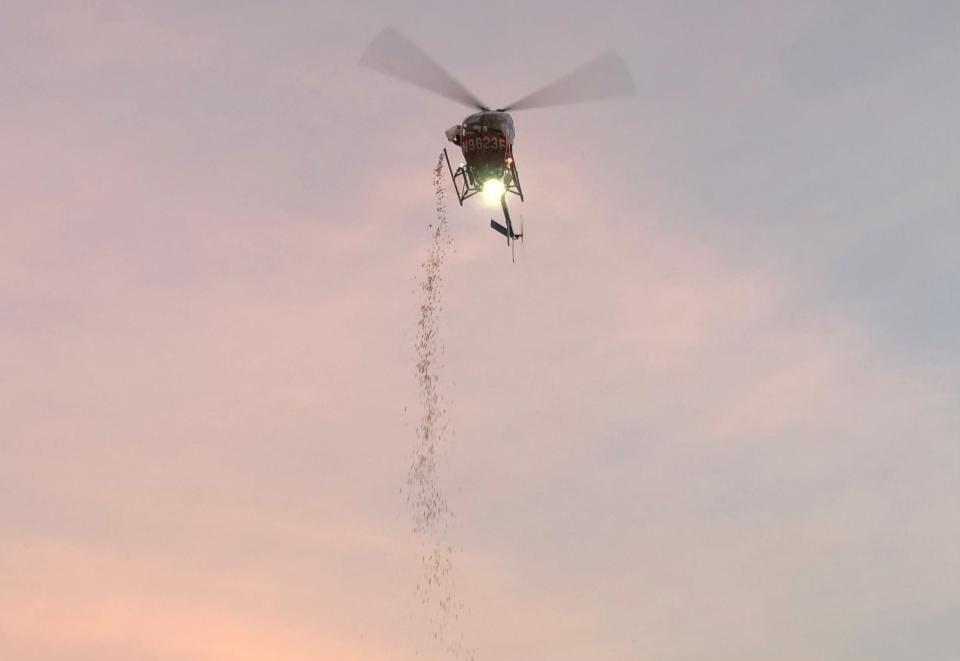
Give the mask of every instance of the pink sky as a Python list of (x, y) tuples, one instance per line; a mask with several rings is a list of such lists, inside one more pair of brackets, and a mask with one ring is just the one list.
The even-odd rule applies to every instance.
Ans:
[(953, 660), (960, 645), (960, 447), (956, 172), (960, 167), (959, 116), (957, 12), (946, 2), (875, 11), (861, 2), (839, 11), (831, 3), (637, 4), (492, 3), (487, 19), (452, 3), (129, 3), (125, 2), (6, 3), (0, 9), (0, 202), (0, 658), (24, 661), (299, 659), (378, 661), (440, 659), (415, 596), (419, 554), (400, 489), (414, 443), (416, 282), (432, 222), (431, 168), (461, 108), (355, 66), (365, 45), (384, 25), (396, 24), (494, 104), (516, 97), (612, 46), (633, 70), (641, 94), (632, 101), (518, 113), (516, 155), (528, 201), (513, 206), (528, 236), (515, 266), (480, 203), (448, 207), (454, 241), (445, 279), (445, 380), (455, 434), (442, 469), (451, 503), (461, 630), (479, 660)]

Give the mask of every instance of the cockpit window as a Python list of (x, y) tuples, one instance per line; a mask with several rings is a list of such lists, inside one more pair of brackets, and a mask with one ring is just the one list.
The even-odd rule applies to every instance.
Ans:
[(514, 135), (514, 128), (512, 120), (509, 114), (498, 112), (481, 112), (467, 117), (464, 121), (464, 125), (468, 127), (485, 127), (491, 130), (495, 130), (507, 135), (512, 142)]

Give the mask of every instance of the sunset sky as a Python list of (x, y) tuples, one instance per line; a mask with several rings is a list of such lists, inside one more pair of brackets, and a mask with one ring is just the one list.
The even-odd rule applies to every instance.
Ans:
[(404, 32), (495, 107), (519, 97), (612, 47), (619, 51), (637, 81), (634, 99), (518, 112), (515, 153), (527, 200), (511, 207), (527, 231), (515, 265), (480, 201), (447, 205), (453, 243), (444, 271), (443, 384), (453, 431), (441, 470), (451, 509), (457, 599), (466, 607), (458, 625), (477, 661), (958, 661), (960, 631), (960, 2), (636, 2), (56, 1), (0, 1), (0, 659), (15, 661), (440, 661), (415, 592), (420, 555), (402, 493), (419, 417), (414, 346), (419, 303), (416, 283), (434, 220), (432, 172), (447, 129), (470, 110), (357, 66), (365, 46), (387, 24)]

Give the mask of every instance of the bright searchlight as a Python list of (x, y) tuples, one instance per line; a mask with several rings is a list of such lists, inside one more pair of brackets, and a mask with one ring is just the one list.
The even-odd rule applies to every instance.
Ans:
[(492, 205), (498, 203), (505, 192), (505, 185), (501, 180), (492, 178), (484, 182), (482, 190), (482, 194), (484, 199), (487, 204)]

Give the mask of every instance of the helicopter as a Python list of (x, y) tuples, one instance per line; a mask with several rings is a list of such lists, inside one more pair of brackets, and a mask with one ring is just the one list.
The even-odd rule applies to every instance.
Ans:
[(387, 27), (376, 36), (361, 57), (360, 64), (384, 74), (391, 76), (472, 108), (476, 111), (445, 132), (446, 139), (461, 149), (463, 160), (454, 171), (445, 147), (443, 153), (460, 206), (469, 198), (479, 194), (490, 204), (500, 203), (504, 218), (503, 224), (491, 219), (491, 228), (503, 235), (511, 249), (517, 239), (523, 240), (523, 228), (515, 229), (507, 205), (507, 194), (513, 194), (525, 201), (513, 152), (515, 129), (511, 111), (633, 96), (636, 91), (632, 78), (623, 60), (613, 51), (608, 51), (558, 79), (504, 107), (493, 109), (482, 101), (413, 42), (393, 27)]

